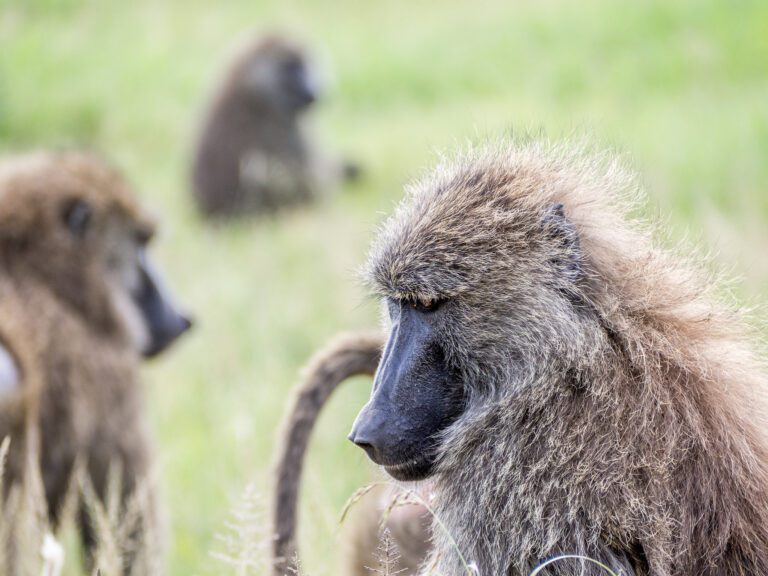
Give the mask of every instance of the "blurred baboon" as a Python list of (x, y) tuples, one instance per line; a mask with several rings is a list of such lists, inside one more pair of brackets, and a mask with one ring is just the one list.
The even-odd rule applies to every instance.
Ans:
[[(0, 165), (0, 371), (3, 382), (0, 406), (0, 436), (13, 435), (11, 462), (24, 461), (15, 451), (33, 448), (42, 476), (49, 516), (56, 526), (76, 460), (80, 458), (97, 497), (105, 499), (110, 467), (119, 469), (124, 505), (142, 482), (149, 482), (152, 451), (144, 413), (143, 394), (137, 372), (140, 356), (156, 356), (189, 327), (191, 322), (178, 312), (166, 296), (149, 263), (145, 250), (154, 232), (154, 222), (140, 209), (127, 182), (111, 167), (92, 156), (79, 153), (49, 154), (42, 153), (8, 159)], [(150, 492), (137, 532), (157, 530), (155, 496)], [(94, 543), (93, 527), (83, 512), (81, 523), (87, 551)], [(146, 566), (126, 566), (126, 573), (147, 573)], [(10, 482), (18, 480), (19, 465), (10, 466)], [(126, 558), (138, 558), (139, 551), (126, 549)], [(33, 367), (40, 377), (33, 382), (28, 367)], [(28, 433), (37, 436), (31, 444)]]
[[(384, 228), (372, 250), (367, 271), (373, 290), (382, 297), (391, 326), (370, 399), (349, 436), (392, 476), (402, 482), (432, 478), (433, 507), (446, 530), (435, 529), (430, 569), (442, 575), (527, 575), (541, 561), (569, 554), (588, 556), (620, 574), (680, 576), (723, 576), (768, 574), (768, 447), (766, 443), (766, 376), (741, 319), (713, 295), (711, 278), (655, 244), (651, 233), (628, 216), (638, 190), (632, 177), (612, 158), (561, 145), (535, 142), (494, 144), (444, 164), (416, 185)], [(563, 575), (606, 574), (596, 563), (560, 558), (541, 573)]]
[[(273, 575), (283, 576), (297, 570), (297, 551), (296, 532), (299, 492), (304, 458), (312, 430), (322, 408), (341, 382), (354, 375), (373, 375), (379, 362), (384, 341), (380, 334), (359, 333), (341, 336), (314, 357), (306, 369), (302, 384), (297, 387), (292, 405), (284, 422), (276, 470), (276, 497), (273, 503)], [(352, 509), (353, 529), (349, 531), (349, 555), (347, 559), (348, 574), (356, 576), (368, 576), (379, 561), (379, 547), (381, 540), (380, 521), (394, 494), (391, 490), (378, 487)], [(429, 550), (429, 522), (427, 510), (415, 502), (391, 510), (386, 524), (397, 550), (389, 569), (398, 574), (414, 574)]]
[(355, 177), (356, 169), (353, 165), (334, 161), (321, 155), (310, 141), (302, 124), (302, 118), (320, 95), (315, 69), (305, 50), (291, 40), (278, 36), (269, 36), (249, 42), (229, 66), (204, 117), (195, 150), (192, 168), (192, 186), (200, 208), (208, 216), (229, 216), (251, 212), (272, 211), (282, 206), (309, 202), (338, 179)]

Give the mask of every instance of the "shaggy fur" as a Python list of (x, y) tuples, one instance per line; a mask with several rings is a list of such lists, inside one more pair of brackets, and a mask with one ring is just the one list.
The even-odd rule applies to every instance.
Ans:
[[(60, 155), (39, 154), (10, 159), (0, 165), (0, 339), (15, 357), (21, 373), (20, 389), (7, 393), (0, 404), (0, 437), (12, 436), (11, 465), (6, 471), (8, 484), (22, 479), (24, 454), (32, 454), (41, 470), (50, 518), (55, 526), (77, 457), (81, 457), (98, 497), (105, 498), (109, 466), (116, 465), (122, 472), (122, 490), (126, 500), (149, 475), (152, 449), (145, 419), (143, 394), (137, 372), (140, 359), (112, 299), (113, 289), (105, 279), (107, 237), (112, 230), (125, 227), (130, 233), (149, 238), (155, 224), (138, 206), (130, 188), (119, 174), (94, 157), (72, 153)], [(62, 224), (62, 213), (73, 199), (86, 201), (93, 212), (88, 236), (75, 240)], [(152, 523), (152, 532), (157, 534), (156, 498), (151, 494), (143, 522)], [(83, 520), (85, 545), (94, 543), (89, 523)]]
[[(302, 383), (297, 387), (292, 404), (284, 421), (276, 469), (276, 496), (273, 506), (273, 575), (278, 576), (295, 573), (298, 557), (296, 538), (299, 493), (304, 458), (312, 430), (321, 411), (335, 389), (346, 379), (356, 375), (373, 375), (379, 362), (384, 341), (380, 334), (357, 333), (339, 336), (315, 356), (304, 371)], [(378, 562), (378, 549), (380, 542), (380, 519), (392, 496), (391, 491), (375, 490), (376, 494), (369, 494), (352, 512), (352, 528), (349, 533), (348, 575), (368, 576)], [(393, 511), (387, 523), (400, 557), (391, 567), (398, 574), (414, 574), (427, 553), (428, 527), (423, 520), (424, 508), (414, 505)]]
[(223, 217), (254, 212), (268, 212), (284, 206), (310, 202), (326, 188), (346, 175), (352, 176), (355, 169), (322, 157), (307, 137), (302, 121), (311, 103), (296, 105), (290, 101), (293, 96), (282, 83), (281, 76), (286, 62), (297, 62), (308, 69), (311, 64), (303, 49), (290, 40), (275, 35), (251, 40), (229, 65), (206, 113), (195, 149), (192, 170), (192, 186), (200, 208), (206, 215)]
[[(765, 369), (753, 352), (753, 339), (737, 314), (713, 295), (714, 281), (684, 259), (657, 246), (650, 231), (628, 215), (639, 196), (634, 180), (612, 157), (537, 141), (491, 145), (446, 162), (410, 188), (406, 199), (386, 224), (372, 250), (367, 271), (373, 290), (387, 298), (445, 302), (447, 322), (441, 341), (450, 367), (460, 372), (468, 408), (439, 440), (440, 459), (435, 476), (435, 509), (468, 564), (484, 575), (525, 575), (541, 561), (559, 554), (584, 554), (631, 574), (661, 576), (724, 576), (768, 574), (768, 453), (766, 449)], [(435, 564), (440, 575), (459, 576), (467, 572), (448, 536), (436, 528)], [(545, 574), (604, 574), (595, 566), (562, 560)], [(571, 229), (555, 225), (550, 216), (559, 203)]]

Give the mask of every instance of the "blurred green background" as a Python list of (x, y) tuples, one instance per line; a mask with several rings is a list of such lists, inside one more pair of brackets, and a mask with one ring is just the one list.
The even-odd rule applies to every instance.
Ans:
[[(690, 239), (743, 279), (733, 290), (747, 304), (765, 302), (768, 263), (768, 1), (654, 0), (640, 3), (582, 0), (444, 2), (436, 0), (339, 1), (63, 0), (0, 0), (0, 148), (4, 151), (79, 145), (102, 150), (125, 170), (165, 224), (156, 255), (177, 293), (197, 317), (197, 330), (166, 357), (147, 367), (148, 391), (174, 536), (169, 561), (171, 575), (220, 574), (226, 570), (210, 553), (226, 545), (213, 536), (224, 531), (245, 485), (251, 484), (266, 508), (272, 448), (277, 426), (299, 369), (315, 348), (338, 330), (372, 326), (377, 322), (377, 310), (354, 277), (377, 224), (401, 196), (403, 184), (429, 166), (437, 153), (507, 129), (543, 131), (552, 137), (586, 132), (594, 141), (621, 149), (640, 172), (650, 194), (648, 214), (665, 222), (675, 239)], [(185, 170), (198, 116), (223, 59), (243, 34), (251, 30), (288, 31), (315, 47), (333, 83), (312, 121), (319, 140), (331, 150), (346, 154), (364, 165), (365, 179), (319, 206), (267, 220), (214, 229), (202, 224), (191, 204)], [(347, 497), (374, 474), (363, 453), (344, 440), (352, 421), (367, 396), (369, 383), (358, 379), (341, 390), (324, 415), (312, 445), (302, 503), (305, 569), (312, 576), (337, 574), (338, 513)]]

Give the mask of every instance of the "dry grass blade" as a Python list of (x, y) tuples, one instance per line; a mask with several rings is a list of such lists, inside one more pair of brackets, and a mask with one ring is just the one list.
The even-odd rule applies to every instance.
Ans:
[(376, 557), (379, 563), (378, 567), (370, 567), (366, 566), (366, 569), (380, 576), (395, 576), (407, 570), (404, 568), (397, 570), (396, 567), (400, 559), (400, 555), (389, 530), (384, 528), (382, 532), (381, 539), (377, 551)]
[(106, 576), (122, 576), (122, 566), (120, 548), (116, 535), (111, 524), (109, 512), (96, 493), (90, 479), (85, 474), (81, 479), (81, 491), (88, 516), (92, 524), (96, 542), (95, 549), (93, 553), (93, 562), (95, 567)]
[(387, 506), (383, 511), (380, 520), (380, 527), (383, 531), (393, 510), (399, 507), (411, 505), (417, 505), (421, 503), (408, 491), (400, 491), (394, 495)]
[(153, 576), (162, 572), (162, 541), (160, 532), (157, 528), (158, 516), (152, 497), (151, 482), (149, 478), (140, 481), (127, 494), (122, 466), (113, 464), (108, 471), (106, 483), (107, 487), (103, 499), (97, 493), (90, 478), (84, 473), (80, 474), (80, 484), (84, 511), (93, 531), (95, 542), (91, 555), (92, 568), (105, 576)]
[[(10, 437), (6, 436), (0, 445), (0, 494), (3, 494), (4, 480), (4, 472), (11, 441)], [(2, 499), (0, 499), (0, 507), (2, 504)]]
[(301, 560), (298, 555), (299, 554), (294, 554), (291, 565), (288, 566), (289, 573), (295, 576), (301, 576), (304, 574)]
[(232, 513), (232, 519), (225, 524), (225, 532), (216, 535), (216, 539), (223, 549), (211, 552), (213, 558), (233, 568), (236, 576), (254, 576), (266, 573), (265, 559), (269, 557), (267, 546), (269, 540), (265, 531), (265, 526), (262, 501), (254, 485), (249, 485)]
[(38, 467), (32, 464), (26, 468), (23, 482), (16, 482), (6, 487), (7, 478), (5, 474), (10, 445), (10, 441), (7, 437), (0, 446), (0, 525), (0, 572), (12, 574), (43, 574), (45, 576), (58, 576), (61, 572), (63, 564), (62, 553), (57, 553), (52, 549), (58, 544), (53, 537), (48, 518), (44, 488)]
[[(3, 440), (0, 446), (0, 546), (3, 546), (2, 531), (2, 525), (3, 527), (5, 516), (5, 511), (4, 500), (5, 488), (4, 484), (5, 478), (5, 469), (11, 440), (9, 436), (6, 436)], [(1, 550), (0, 554), (4, 554)]]
[(372, 490), (378, 485), (384, 485), (387, 483), (373, 483), (358, 489), (352, 494), (345, 504), (340, 515), (339, 522), (341, 524), (345, 521), (351, 508), (356, 504)]

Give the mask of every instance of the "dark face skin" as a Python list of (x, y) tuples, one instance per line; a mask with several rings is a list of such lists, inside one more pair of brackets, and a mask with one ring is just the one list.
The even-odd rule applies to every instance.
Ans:
[(299, 52), (281, 48), (255, 54), (241, 74), (247, 95), (257, 104), (262, 105), (266, 102), (277, 111), (294, 115), (306, 109), (319, 98), (319, 88), (308, 62)]
[(317, 88), (314, 83), (305, 62), (297, 56), (291, 56), (280, 63), (279, 80), (288, 107), (295, 110), (301, 110), (309, 106), (316, 101), (318, 95)]
[(434, 472), (440, 433), (456, 420), (463, 410), (463, 386), (447, 364), (441, 343), (440, 332), (449, 303), (413, 303), (405, 301), (389, 300), (387, 304), (392, 326), (374, 382), (372, 397), (360, 413), (349, 436), (350, 440), (365, 450), (371, 459), (397, 480), (410, 481), (427, 478)]
[(169, 297), (159, 277), (143, 251), (139, 255), (139, 271), (140, 281), (137, 291), (132, 295), (145, 321), (149, 337), (141, 352), (144, 357), (151, 358), (163, 352), (169, 345), (190, 328), (192, 324), (191, 320), (179, 312)]

